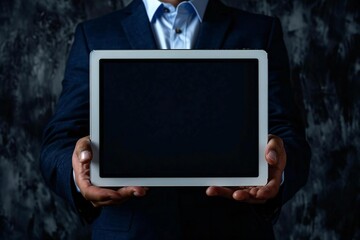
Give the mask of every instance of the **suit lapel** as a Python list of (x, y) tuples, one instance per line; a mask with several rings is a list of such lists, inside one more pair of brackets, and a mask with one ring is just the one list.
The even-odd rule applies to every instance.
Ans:
[(224, 5), (217, 0), (210, 0), (208, 4), (204, 18), (202, 23), (200, 29), (197, 41), (195, 45), (195, 49), (220, 49), (226, 36), (227, 30), (230, 27), (231, 19), (228, 12), (226, 12)]
[[(228, 11), (226, 11), (225, 7), (219, 0), (209, 0), (207, 8), (199, 33), (198, 38), (195, 45), (195, 49), (220, 49), (226, 37), (226, 34), (231, 22), (231, 18)], [(133, 49), (157, 49), (157, 47), (146, 12), (145, 8), (143, 5), (142, 0), (134, 0), (126, 9), (126, 16), (121, 23), (129, 43)]]
[(141, 0), (134, 0), (131, 4), (126, 10), (128, 11), (125, 13), (129, 15), (121, 22), (122, 26), (130, 44), (133, 49), (156, 49), (157, 47), (153, 35), (146, 11)]

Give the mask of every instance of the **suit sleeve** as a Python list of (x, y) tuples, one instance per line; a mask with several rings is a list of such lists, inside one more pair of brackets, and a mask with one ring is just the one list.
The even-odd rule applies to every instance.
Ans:
[(75, 145), (79, 138), (89, 135), (89, 51), (85, 39), (82, 25), (81, 24), (76, 28), (75, 38), (68, 60), (64, 79), (62, 83), (62, 90), (55, 113), (45, 129), (43, 139), (40, 161), (40, 167), (44, 178), (49, 187), (57, 194), (64, 198), (75, 209), (85, 214), (84, 217), (88, 219), (93, 212), (89, 202), (85, 201), (80, 194), (76, 192), (73, 179), (72, 171), (72, 156)]
[(267, 50), (268, 54), (269, 66), (269, 133), (279, 136), (283, 139), (287, 156), (287, 161), (284, 173), (284, 181), (281, 191), (282, 202), (284, 203), (288, 200), (306, 183), (308, 176), (310, 160), (310, 149), (306, 140), (303, 124), (294, 100), (290, 83), (289, 62), (287, 53), (283, 38), (283, 35), (280, 22), (277, 18), (274, 18), (268, 42)]
[(277, 196), (273, 199), (268, 200), (265, 204), (261, 204), (254, 206), (255, 210), (265, 219), (269, 221), (276, 221), (282, 205), (292, 198), (299, 189), (306, 184), (308, 176), (310, 161), (310, 149), (305, 136), (304, 127), (300, 117), (294, 99), (294, 95), (291, 88), (290, 79), (289, 61), (287, 52), (284, 41), (280, 22), (277, 18), (273, 18), (266, 49), (268, 55), (269, 73), (268, 77), (269, 89), (268, 93), (269, 133), (278, 136), (283, 139), (287, 158), (286, 166), (284, 172), (284, 181)]

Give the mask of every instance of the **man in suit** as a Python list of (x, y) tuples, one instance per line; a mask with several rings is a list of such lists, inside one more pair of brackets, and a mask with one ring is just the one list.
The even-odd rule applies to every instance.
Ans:
[[(45, 130), (41, 161), (41, 167), (45, 180), (55, 192), (66, 199), (92, 226), (93, 239), (261, 239), (273, 239), (272, 221), (282, 204), (292, 197), (306, 182), (309, 164), (309, 149), (293, 103), (290, 89), (288, 60), (279, 21), (275, 18), (252, 14), (227, 7), (217, 0), (194, 0), (186, 8), (191, 10), (198, 18), (188, 21), (192, 28), (189, 39), (178, 42), (166, 38), (166, 33), (181, 39), (182, 30), (177, 28), (171, 33), (165, 31), (167, 20), (161, 19), (163, 14), (172, 13), (176, 16), (178, 7), (183, 4), (189, 4), (179, 0), (164, 0), (164, 5), (154, 0), (134, 0), (128, 7), (100, 18), (80, 24), (77, 28), (72, 49), (70, 53), (63, 83), (63, 88), (55, 114)], [(96, 49), (152, 49), (177, 47), (184, 48), (207, 49), (263, 49), (268, 52), (269, 66), (269, 139), (265, 154), (269, 167), (269, 181), (265, 187), (237, 188), (210, 187), (206, 188), (147, 188), (131, 186), (117, 189), (100, 188), (92, 185), (89, 179), (89, 166), (92, 156), (89, 135), (89, 52)], [(151, 12), (158, 18), (154, 22)]]

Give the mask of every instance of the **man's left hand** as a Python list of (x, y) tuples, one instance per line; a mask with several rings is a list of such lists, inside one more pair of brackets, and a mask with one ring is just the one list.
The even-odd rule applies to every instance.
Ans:
[(206, 194), (209, 196), (220, 196), (224, 197), (238, 201), (252, 203), (264, 203), (268, 200), (275, 197), (278, 193), (282, 179), (282, 175), (285, 167), (287, 158), (284, 146), (282, 139), (274, 135), (269, 135), (268, 145), (266, 146), (265, 155), (266, 160), (269, 166), (269, 171), (268, 182), (265, 186), (255, 187), (220, 187), (212, 186), (206, 189)]

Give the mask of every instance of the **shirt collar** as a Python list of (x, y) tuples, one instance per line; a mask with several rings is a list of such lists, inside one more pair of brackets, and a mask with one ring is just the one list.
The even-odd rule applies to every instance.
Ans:
[[(158, 0), (143, 0), (143, 2), (145, 6), (150, 23), (151, 22), (157, 10), (162, 4), (163, 3)], [(199, 19), (202, 22), (205, 12), (207, 4), (208, 4), (208, 0), (189, 0), (188, 2), (191, 4), (196, 12)]]

